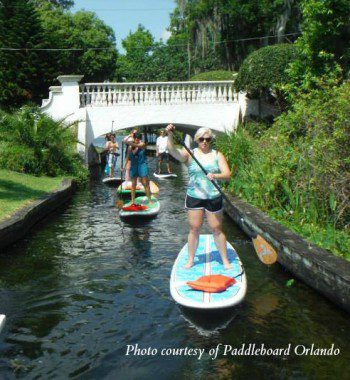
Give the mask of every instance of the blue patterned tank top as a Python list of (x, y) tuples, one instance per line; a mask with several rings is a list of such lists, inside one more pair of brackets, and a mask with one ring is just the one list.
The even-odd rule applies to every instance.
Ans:
[[(218, 190), (214, 186), (204, 173), (197, 163), (192, 159), (188, 167), (189, 181), (187, 191), (187, 195), (199, 199), (212, 199), (218, 197), (220, 194)], [(196, 148), (193, 152), (196, 158), (206, 170), (209, 173), (220, 173), (220, 170), (218, 160), (218, 154), (216, 150), (212, 150), (214, 156), (214, 160), (209, 163), (205, 163), (201, 161), (198, 155), (198, 149)]]
[(147, 163), (147, 157), (146, 159), (145, 149), (140, 149), (140, 148), (136, 151), (136, 155), (131, 149), (130, 152), (129, 156), (131, 163), (131, 165), (140, 165), (144, 163)]

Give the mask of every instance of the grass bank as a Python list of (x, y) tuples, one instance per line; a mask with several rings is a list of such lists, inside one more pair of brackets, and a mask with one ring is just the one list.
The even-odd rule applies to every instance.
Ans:
[(62, 181), (64, 177), (45, 177), (47, 176), (37, 177), (32, 175), (19, 173), (7, 170), (0, 169), (0, 222), (11, 216), (14, 212), (27, 205), (31, 202), (56, 189)]

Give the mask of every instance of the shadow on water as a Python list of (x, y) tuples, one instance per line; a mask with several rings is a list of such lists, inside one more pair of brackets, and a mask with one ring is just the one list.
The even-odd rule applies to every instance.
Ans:
[(180, 306), (180, 310), (183, 318), (189, 323), (197, 330), (200, 335), (207, 336), (218, 333), (229, 326), (231, 322), (235, 319), (240, 312), (240, 307), (235, 307), (216, 310), (201, 310)]
[[(184, 196), (187, 179), (186, 168), (180, 165), (172, 165), (177, 178), (159, 181), (161, 210), (155, 219), (128, 222), (121, 220), (116, 205), (116, 189), (102, 184), (100, 175), (96, 174), (89, 185), (79, 190), (69, 203), (38, 224), (26, 238), (0, 256), (0, 312), (7, 314), (7, 323), (0, 336), (0, 377), (37, 379), (41, 378), (114, 379), (251, 379), (324, 379), (329, 378), (346, 379), (350, 369), (348, 359), (350, 354), (349, 321), (348, 315), (297, 280), (290, 288), (285, 285), (292, 276), (279, 265), (268, 267), (258, 261), (251, 242), (228, 218), (224, 216), (224, 231), (229, 242), (234, 246), (245, 267), (248, 285), (245, 301), (237, 307), (209, 313), (180, 307), (172, 300), (169, 290), (169, 280), (172, 267), (178, 253), (187, 240), (188, 228), (187, 216), (184, 210)], [(221, 343), (237, 348), (249, 343), (271, 347), (284, 347), (290, 343), (294, 347), (298, 345), (328, 347), (333, 344), (341, 350), (341, 355), (328, 357), (316, 356), (218, 356), (214, 361), (206, 352)], [(160, 355), (163, 347), (172, 348), (195, 347), (205, 349), (206, 353), (199, 361), (198, 356)], [(157, 348), (157, 355), (126, 355), (126, 345)], [(155, 159), (150, 159), (150, 173), (154, 171), (157, 163)], [(200, 233), (211, 233), (205, 222)]]

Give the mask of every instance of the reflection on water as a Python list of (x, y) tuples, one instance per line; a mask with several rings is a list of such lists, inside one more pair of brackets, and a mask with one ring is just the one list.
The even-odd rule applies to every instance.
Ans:
[[(186, 241), (188, 229), (186, 215), (183, 209), (186, 172), (181, 165), (175, 168), (178, 177), (170, 181), (159, 181), (161, 212), (158, 217), (146, 223), (125, 223), (120, 220), (115, 204), (117, 199), (113, 188), (102, 185), (98, 179), (76, 194), (71, 203), (46, 219), (26, 238), (0, 257), (0, 310), (7, 315), (7, 323), (0, 337), (0, 378), (29, 378), (137, 379), (250, 378), (289, 379), (334, 378), (345, 379), (349, 371), (349, 324), (347, 315), (298, 281), (291, 287), (284, 286), (290, 276), (279, 266), (268, 267), (258, 262), (251, 243), (225, 218), (225, 233), (239, 254), (246, 269), (248, 281), (247, 298), (237, 308), (210, 314), (181, 308), (174, 303), (169, 294), (169, 279), (172, 266), (178, 252)], [(304, 356), (273, 357), (261, 356), (223, 356), (222, 350), (215, 360), (209, 355), (210, 349), (227, 344), (238, 348), (248, 343), (263, 344), (268, 347), (284, 347), (288, 344), (327, 347), (334, 344), (341, 349), (341, 355), (330, 357)], [(164, 347), (205, 349), (200, 361), (197, 356), (166, 356), (159, 353)], [(154, 347), (159, 351), (155, 356), (125, 355), (127, 345), (137, 345), (142, 348)], [(151, 173), (155, 167), (156, 161), (151, 158)], [(206, 225), (201, 232), (210, 233)]]

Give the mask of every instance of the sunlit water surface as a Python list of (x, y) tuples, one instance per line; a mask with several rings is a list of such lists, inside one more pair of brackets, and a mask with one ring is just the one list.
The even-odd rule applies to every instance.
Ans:
[[(172, 266), (177, 254), (187, 239), (188, 225), (183, 207), (187, 175), (184, 166), (173, 166), (179, 178), (159, 181), (161, 210), (157, 218), (145, 223), (127, 224), (120, 220), (116, 206), (115, 189), (103, 185), (100, 178), (96, 178), (84, 189), (78, 191), (70, 203), (41, 222), (30, 235), (0, 257), (0, 312), (7, 314), (7, 323), (0, 336), (0, 378), (53, 379), (77, 378), (88, 379), (260, 379), (346, 379), (350, 372), (349, 316), (297, 280), (290, 288), (285, 284), (293, 277), (279, 265), (268, 267), (258, 261), (251, 243), (227, 217), (224, 222), (224, 229), (228, 239), (238, 251), (247, 271), (248, 289), (246, 300), (238, 307), (212, 316), (180, 308), (172, 299), (169, 292), (169, 279)], [(224, 344), (239, 349), (243, 344), (269, 348), (286, 348), (291, 345), (290, 354), (277, 356), (223, 355)], [(312, 346), (328, 349), (332, 344), (341, 351), (337, 356), (296, 355), (293, 351), (297, 345)], [(179, 354), (161, 355), (162, 348), (187, 348), (204, 349), (204, 356)], [(153, 348), (154, 355), (126, 355), (127, 345), (137, 345), (139, 349)], [(219, 345), (219, 352), (216, 358), (208, 353)], [(155, 159), (150, 159), (151, 170), (155, 168)], [(206, 224), (201, 232), (211, 233)]]

